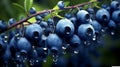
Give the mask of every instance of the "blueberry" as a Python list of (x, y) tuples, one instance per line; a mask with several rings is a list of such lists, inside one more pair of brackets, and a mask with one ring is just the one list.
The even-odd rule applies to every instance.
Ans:
[(49, 14), (50, 14), (50, 12), (46, 12), (42, 14), (39, 15), (42, 17), (43, 18)]
[(105, 9), (109, 6), (105, 4), (101, 4), (103, 5), (101, 7)]
[(60, 9), (62, 9), (66, 6), (65, 5), (63, 1), (59, 1), (58, 4), (57, 4)]
[(59, 20), (56, 26), (56, 32), (59, 36), (67, 38), (71, 37), (74, 33), (74, 29), (75, 31), (73, 23), (69, 20), (67, 19), (62, 19), (60, 20)]
[(55, 31), (53, 30), (55, 29), (48, 27), (47, 27), (44, 32), (44, 35), (47, 36)]
[(119, 23), (120, 21), (120, 11), (118, 9), (116, 12), (115, 10), (112, 14), (112, 20)]
[(111, 15), (111, 10), (110, 6), (109, 5), (106, 9)]
[(37, 21), (42, 21), (42, 17), (39, 15), (38, 15), (35, 17)]
[(62, 45), (62, 41), (60, 37), (58, 35), (54, 34), (50, 34), (47, 38), (45, 42), (47, 46), (51, 51), (55, 53), (59, 51), (61, 49)]
[(0, 38), (4, 39), (6, 35), (6, 33), (1, 33), (0, 36)]
[(99, 23), (98, 21), (94, 20), (89, 23), (93, 26), (94, 30), (95, 28), (95, 33), (100, 33), (102, 27)]
[(29, 52), (30, 55), (29, 55), (31, 59), (35, 59), (34, 60), (38, 58), (38, 54), (36, 49), (34, 48), (30, 50), (32, 51)]
[(94, 14), (95, 12), (93, 8), (88, 8), (87, 10), (90, 14)]
[(67, 19), (71, 18), (73, 15), (70, 13), (66, 13), (65, 16)]
[(52, 28), (55, 26), (54, 21), (52, 18), (49, 18), (47, 22), (48, 22), (48, 26)]
[(17, 47), (20, 52), (24, 53), (28, 53), (31, 49), (32, 47), (30, 43), (25, 37), (21, 37), (18, 41), (17, 43)]
[(78, 28), (78, 37), (79, 35), (81, 39), (85, 40), (90, 39), (95, 35), (95, 31), (92, 25), (88, 24), (81, 24)]
[(0, 54), (5, 51), (6, 47), (7, 47), (5, 43), (4, 43), (2, 38), (0, 36)]
[(110, 20), (109, 24), (108, 22), (108, 27), (111, 29), (115, 29), (116, 27), (116, 23), (112, 20)]
[(95, 19), (95, 12), (93, 8), (88, 8), (87, 11), (89, 12), (90, 16), (91, 19)]
[(47, 46), (46, 48), (42, 47), (37, 47), (35, 48), (39, 57), (43, 59), (47, 57), (49, 53), (49, 49), (48, 51)]
[(74, 48), (79, 47), (81, 43), (81, 39), (78, 37), (80, 36), (74, 35), (70, 38), (70, 46)]
[(9, 37), (8, 41), (10, 41), (16, 34), (14, 30), (13, 30), (9, 31), (9, 33), (8, 37)]
[(83, 7), (79, 7), (78, 6), (79, 10), (83, 10)]
[(42, 20), (39, 24), (43, 29), (44, 27), (44, 29), (48, 27), (48, 26), (47, 22), (43, 21)]
[(68, 62), (69, 66), (67, 67), (79, 67), (79, 66), (82, 61), (80, 61), (79, 62), (79, 58), (81, 58), (81, 60), (84, 58), (80, 57), (77, 56), (79, 55), (71, 54), (70, 53), (69, 64)]
[(99, 9), (96, 14), (96, 21), (97, 19), (100, 23), (104, 23), (109, 22), (110, 18), (110, 16), (109, 12), (105, 9)]
[(67, 67), (67, 59), (63, 57), (59, 57), (57, 62), (56, 63), (55, 65), (53, 62), (52, 67)]
[(3, 31), (7, 29), (7, 25), (5, 21), (0, 20), (0, 31)]
[(33, 41), (38, 42), (39, 42), (40, 38), (41, 40), (42, 33), (42, 29), (40, 25), (36, 24), (32, 24), (28, 26), (27, 25), (25, 32), (25, 37), (29, 40), (35, 42)]
[(77, 22), (77, 18), (75, 17), (71, 17), (69, 20), (73, 23), (76, 28), (77, 23), (75, 22)]
[(3, 55), (4, 64), (5, 62), (7, 64), (12, 57), (11, 54), (9, 45), (7, 45), (7, 47)]
[(17, 36), (15, 36), (11, 38), (10, 43), (9, 42), (11, 52), (14, 53), (18, 50), (17, 47), (17, 45), (16, 45), (19, 39), (19, 37)]
[(9, 25), (11, 25), (15, 23), (17, 21), (13, 18), (9, 19), (8, 23), (9, 21)]
[(36, 10), (33, 6), (31, 9), (30, 7), (29, 13), (31, 14), (35, 14), (36, 12)]
[(120, 9), (120, 5), (118, 1), (112, 1), (110, 5), (112, 11), (113, 9), (113, 11), (116, 10)]
[(81, 10), (77, 12), (77, 20), (78, 20), (82, 23), (88, 23), (90, 19), (90, 16), (88, 12), (84, 10)]

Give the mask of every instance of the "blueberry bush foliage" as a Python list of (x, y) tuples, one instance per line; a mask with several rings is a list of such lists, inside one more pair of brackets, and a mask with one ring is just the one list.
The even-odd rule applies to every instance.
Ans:
[[(119, 63), (120, 57), (120, 52), (119, 54), (120, 48), (119, 43), (120, 37), (120, 4), (119, 0), (118, 1), (110, 0), (111, 1), (103, 0), (90, 0), (86, 2), (72, 5), (68, 5), (73, 1), (57, 1), (56, 6), (55, 6), (51, 9), (46, 9), (38, 11), (37, 10), (33, 5), (34, 0), (24, 0), (24, 5), (21, 5), (17, 3), (12, 3), (16, 8), (20, 9), (23, 13), (15, 12), (20, 16), (13, 18), (11, 18), (7, 21), (1, 19), (0, 22), (0, 66), (3, 67), (56, 67), (96, 67), (109, 66), (120, 65), (120, 61)], [(36, 0), (38, 3), (42, 1), (40, 0)]]

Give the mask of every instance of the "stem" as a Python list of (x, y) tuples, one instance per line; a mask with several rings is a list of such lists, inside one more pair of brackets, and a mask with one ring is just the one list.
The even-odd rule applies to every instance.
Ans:
[[(54, 12), (56, 10), (54, 9), (49, 9), (51, 10), (46, 10), (40, 11), (25, 18), (9, 26), (8, 27), (6, 30), (2, 31), (0, 31), (0, 33), (2, 33), (11, 29), (14, 27), (16, 27), (16, 26), (25, 22), (27, 22), (28, 19), (29, 21), (29, 19), (38, 15), (41, 14), (48, 12), (51, 13), (49, 12)], [(81, 7), (85, 5), (92, 4), (94, 2), (86, 2), (84, 3), (72, 6), (65, 7), (64, 9), (58, 9), (60, 10), (73, 9), (79, 7)], [(97, 2), (97, 0), (93, 1), (96, 2)]]

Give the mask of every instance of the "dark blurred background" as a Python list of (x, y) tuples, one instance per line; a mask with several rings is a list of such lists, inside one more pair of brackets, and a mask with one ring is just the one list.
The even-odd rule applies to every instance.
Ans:
[[(106, 66), (110, 67), (115, 65), (119, 65), (120, 67), (120, 34), (119, 30), (120, 28), (118, 28), (118, 29), (114, 36), (106, 35), (103, 40), (105, 43), (103, 45), (105, 46), (99, 47), (98, 46), (98, 50), (101, 54), (101, 57), (99, 58), (94, 58), (93, 60), (94, 62), (94, 59), (101, 63), (101, 66), (105, 66), (106, 67)], [(13, 3), (17, 3), (21, 5), (24, 5), (24, 0), (0, 0), (0, 20), (3, 20), (8, 21), (10, 17), (11, 18), (19, 19), (20, 16), (24, 16), (24, 11), (21, 9), (13, 5)], [(34, 0), (33, 8), (34, 6), (38, 12), (39, 11), (50, 9), (52, 8), (56, 5), (59, 0)], [(64, 1), (68, 1), (71, 3), (68, 5), (73, 5), (83, 3), (83, 2), (87, 2), (90, 0), (62, 0)], [(49, 62), (43, 63), (43, 65), (44, 67), (49, 66), (51, 62), (50, 63), (51, 59), (49, 57), (47, 61)], [(105, 2), (106, 4), (110, 2), (112, 0), (104, 0), (104, 4)]]

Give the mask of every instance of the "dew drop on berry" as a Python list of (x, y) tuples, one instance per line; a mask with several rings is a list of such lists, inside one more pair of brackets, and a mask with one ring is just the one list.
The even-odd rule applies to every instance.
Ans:
[(80, 53), (79, 52), (79, 49), (78, 51), (79, 48), (75, 48), (77, 49), (74, 49), (73, 53), (76, 54)]
[(44, 59), (43, 62), (46, 63), (47, 61), (48, 60)]
[(48, 49), (46, 47), (42, 49), (45, 51)]
[(30, 65), (33, 66), (34, 64), (34, 60), (32, 58), (30, 61)]
[(114, 35), (116, 33), (112, 32), (111, 31), (111, 35)]
[(103, 29), (100, 30), (103, 32), (105, 32), (105, 30)]
[(20, 56), (21, 55), (17, 55), (18, 59)]
[(96, 39), (96, 36), (93, 36), (93, 41), (97, 40)]
[(36, 60), (37, 63), (40, 61)]
[(53, 63), (56, 64), (57, 64), (58, 59), (58, 55), (53, 55)]
[(78, 54), (80, 52), (78, 50), (74, 50), (74, 54)]
[(62, 46), (62, 49), (65, 50), (67, 48), (64, 46)]
[(16, 67), (20, 67), (20, 65), (18, 64), (16, 64)]

